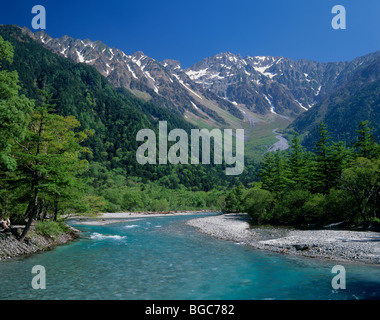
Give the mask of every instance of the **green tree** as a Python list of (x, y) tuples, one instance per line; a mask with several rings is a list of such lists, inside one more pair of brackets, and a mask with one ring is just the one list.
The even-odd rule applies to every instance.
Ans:
[(2, 69), (2, 62), (13, 63), (13, 49), (10, 43), (6, 41), (0, 36), (0, 167), (5, 166), (4, 170), (15, 169), (16, 163), (14, 159), (9, 156), (15, 138), (22, 139), (28, 122), (28, 116), (33, 107), (34, 103), (23, 95), (19, 95), (20, 86), (18, 84), (18, 74), (16, 71), (10, 72)]
[(259, 173), (263, 187), (263, 189), (269, 190), (270, 191), (274, 191), (274, 187), (276, 182), (276, 177), (275, 160), (274, 153), (270, 152), (266, 152), (264, 156), (261, 165)]
[(372, 212), (376, 219), (376, 205), (371, 211), (371, 202), (376, 204), (376, 197), (378, 197), (380, 186), (380, 160), (370, 160), (365, 158), (359, 157), (352, 164), (349, 168), (344, 169), (342, 173), (341, 186), (342, 190), (344, 190), (347, 195), (352, 198), (356, 206), (356, 213), (359, 213), (364, 225), (367, 226), (369, 222), (369, 218)]
[(380, 149), (372, 133), (374, 129), (373, 127), (369, 127), (370, 121), (361, 121), (357, 130), (358, 136), (357, 140), (354, 145), (357, 149), (357, 157), (363, 157), (371, 159), (378, 157), (380, 153)]
[(263, 184), (263, 189), (273, 192), (284, 192), (291, 184), (289, 163), (285, 153), (280, 151), (277, 151), (273, 153), (269, 153), (269, 152), (265, 154), (260, 172), (261, 180)]
[(338, 141), (340, 142), (332, 142), (330, 149), (329, 167), (330, 173), (330, 177), (329, 190), (338, 186), (340, 177), (341, 177), (342, 171), (344, 169), (348, 166), (351, 159), (353, 158), (352, 149), (347, 148), (344, 142)]
[(290, 178), (293, 182), (293, 184), (298, 186), (307, 184), (306, 177), (307, 167), (306, 154), (301, 145), (300, 139), (299, 138), (299, 134), (296, 132), (290, 142), (289, 158), (290, 174)]
[(275, 213), (274, 213), (276, 220), (280, 223), (282, 223), (299, 226), (305, 226), (313, 221), (312, 219), (304, 209), (304, 205), (309, 201), (312, 195), (308, 190), (298, 188), (290, 190), (284, 194), (280, 201), (276, 202)]
[(241, 184), (238, 185), (238, 186), (234, 188), (231, 192), (228, 193), (225, 200), (225, 210), (228, 212), (243, 212), (245, 208), (244, 207), (244, 197), (246, 192), (245, 187)]
[(314, 176), (314, 182), (315, 190), (320, 193), (327, 194), (331, 186), (332, 179), (331, 172), (331, 159), (330, 154), (331, 150), (330, 145), (330, 137), (327, 130), (327, 126), (321, 121), (318, 128), (319, 134), (319, 140), (315, 142), (315, 156), (316, 164)]
[[(32, 222), (37, 216), (40, 198), (47, 200), (53, 200), (54, 214), (55, 220), (59, 211), (58, 203), (63, 200), (72, 201), (84, 192), (80, 192), (79, 180), (76, 176), (86, 170), (88, 166), (87, 160), (79, 160), (80, 153), (88, 152), (88, 149), (81, 146), (80, 143), (86, 140), (88, 136), (92, 132), (84, 131), (77, 133), (73, 130), (81, 125), (73, 116), (64, 117), (49, 113), (50, 104), (46, 100), (50, 95), (44, 94), (42, 101), (42, 106), (37, 108), (32, 114), (24, 140), (18, 141), (16, 139), (17, 147), (13, 152), (18, 162), (18, 174), (23, 180), (26, 193), (31, 195), (25, 215), (28, 221), (22, 234), (19, 240), (24, 241)], [(74, 188), (77, 192), (72, 192)]]
[(245, 210), (256, 223), (261, 224), (267, 222), (269, 222), (272, 218), (274, 203), (274, 198), (271, 192), (267, 191), (256, 186), (250, 189), (249, 189), (244, 199)]

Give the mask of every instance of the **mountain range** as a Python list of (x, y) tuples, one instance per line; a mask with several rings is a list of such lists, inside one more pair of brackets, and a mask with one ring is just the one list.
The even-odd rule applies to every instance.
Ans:
[(160, 62), (139, 51), (130, 55), (118, 49), (109, 47), (100, 41), (74, 39), (68, 36), (54, 39), (43, 31), (33, 33), (26, 28), (22, 29), (46, 47), (56, 53), (77, 62), (85, 63), (93, 66), (115, 86), (127, 88), (137, 96), (169, 108), (175, 108), (186, 114), (188, 118), (198, 117), (222, 124), (229, 122), (221, 114), (220, 109), (225, 110), (241, 120), (246, 109), (261, 115), (271, 113), (294, 118), (311, 108), (335, 90), (349, 82), (354, 73), (364, 68), (380, 55), (380, 51), (346, 62), (333, 62), (323, 63), (305, 60), (293, 60), (284, 57), (256, 56), (243, 58), (239, 55), (228, 52), (218, 54), (204, 59), (184, 70), (178, 61), (168, 59)]
[[(351, 139), (359, 122), (363, 120), (379, 120), (378, 81), (379, 72), (376, 67), (380, 58), (380, 51), (361, 56), (351, 61), (337, 62), (320, 62), (305, 60), (294, 60), (285, 57), (255, 56), (242, 57), (238, 54), (228, 52), (220, 53), (202, 60), (183, 70), (179, 61), (169, 59), (162, 61), (157, 61), (140, 51), (132, 54), (128, 54), (119, 49), (110, 47), (100, 41), (76, 39), (66, 36), (54, 39), (44, 31), (32, 32), (25, 27), (20, 30), (49, 50), (76, 63), (81, 63), (92, 66), (116, 88), (120, 88), (143, 100), (148, 101), (162, 108), (179, 113), (191, 124), (202, 127), (220, 127), (247, 128), (247, 138), (255, 138), (268, 123), (272, 123), (265, 135), (270, 135), (271, 139), (264, 141), (275, 142), (275, 133), (271, 132), (275, 128), (296, 130), (304, 134), (307, 145), (315, 136), (315, 129), (317, 122), (324, 120), (333, 132), (332, 137), (345, 140)], [(375, 130), (375, 135), (380, 136), (379, 130)], [(344, 123), (349, 119), (350, 126)], [(362, 96), (367, 91), (367, 97)]]

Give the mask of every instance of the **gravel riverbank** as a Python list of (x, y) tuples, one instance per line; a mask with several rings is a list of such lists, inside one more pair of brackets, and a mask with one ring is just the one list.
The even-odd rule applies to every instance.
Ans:
[(70, 229), (67, 233), (60, 234), (55, 237), (51, 237), (43, 236), (38, 234), (34, 232), (34, 227), (32, 226), (30, 231), (24, 242), (20, 242), (15, 236), (9, 233), (0, 233), (0, 261), (8, 260), (9, 259), (23, 256), (27, 256), (32, 254), (49, 250), (54, 248), (59, 245), (65, 244), (77, 238), (78, 237), (77, 233), (74, 229)]
[(227, 214), (189, 220), (187, 224), (197, 228), (204, 233), (220, 239), (233, 241), (248, 245), (256, 249), (267, 250), (284, 254), (288, 254), (341, 261), (355, 261), (372, 264), (380, 264), (380, 233), (376, 232), (365, 232), (334, 230), (293, 230), (281, 228), (251, 228), (248, 222), (246, 214)]

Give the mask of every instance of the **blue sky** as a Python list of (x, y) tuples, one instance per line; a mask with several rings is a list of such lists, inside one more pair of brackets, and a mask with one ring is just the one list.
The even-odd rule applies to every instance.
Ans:
[[(216, 1), (200, 0), (145, 0), (108, 1), (91, 0), (44, 1), (30, 0), (8, 0), (6, 4), (2, 3), (0, 14), (0, 24), (15, 24), (31, 28), (32, 15), (31, 10), (34, 5), (44, 5), (47, 12), (47, 27), (45, 31), (53, 37), (60, 37), (66, 34), (75, 38), (99, 40), (112, 47), (118, 48), (129, 54), (140, 51), (160, 61), (167, 58), (179, 60), (183, 67), (187, 67), (208, 56), (227, 51), (244, 56), (267, 55), (288, 57), (294, 59), (307, 59), (321, 61), (334, 61), (351, 60), (358, 56), (380, 50), (380, 0), (374, 0), (220, 0)], [(333, 5), (342, 5), (346, 8), (347, 30), (334, 30), (331, 26), (331, 21), (334, 16), (331, 12)]]

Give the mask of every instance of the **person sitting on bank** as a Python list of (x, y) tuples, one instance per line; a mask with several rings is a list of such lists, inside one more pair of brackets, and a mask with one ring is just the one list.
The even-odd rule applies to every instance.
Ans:
[(5, 219), (7, 220), (0, 220), (0, 226), (4, 229), (9, 229), (11, 224), (9, 218)]

